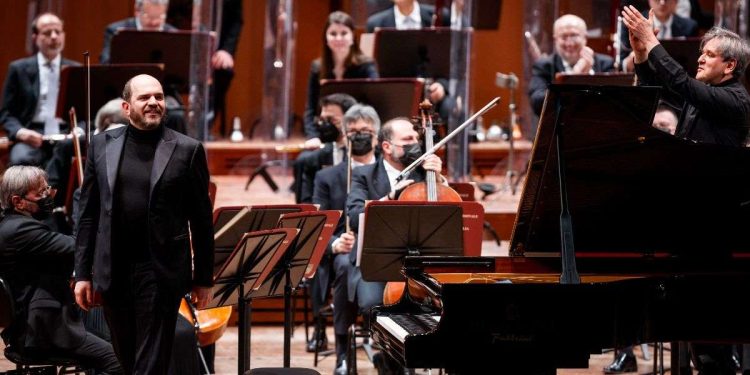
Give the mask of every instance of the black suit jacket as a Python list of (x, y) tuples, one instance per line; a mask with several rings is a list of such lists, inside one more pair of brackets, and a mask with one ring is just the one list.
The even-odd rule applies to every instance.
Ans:
[[(148, 218), (150, 251), (159, 286), (168, 291), (182, 294), (188, 291), (191, 285), (212, 286), (213, 260), (213, 231), (211, 205), (208, 194), (209, 177), (205, 151), (200, 142), (165, 127), (155, 153), (150, 181), (150, 197), (143, 197), (150, 200)], [(125, 140), (127, 126), (95, 135), (88, 150), (79, 209), (81, 216), (77, 232), (76, 269), (76, 280), (93, 280), (96, 289), (105, 292), (110, 288), (112, 280), (112, 238), (113, 194)], [(192, 245), (194, 269), (191, 276), (191, 239)]]
[[(528, 89), (528, 93), (532, 108), (535, 114), (539, 116), (541, 112), (547, 88), (553, 82), (556, 73), (565, 71), (562, 59), (556, 52), (549, 57), (540, 59), (533, 64), (532, 71), (532, 76), (529, 82)], [(609, 72), (614, 71), (614, 60), (609, 56), (597, 53), (594, 57), (594, 63), (592, 67), (595, 72)]]
[[(28, 128), (35, 113), (39, 98), (40, 82), (37, 55), (32, 56), (13, 61), (9, 66), (3, 90), (2, 107), (0, 111), (0, 121), (3, 125), (10, 140), (15, 140), (16, 134), (21, 128)], [(74, 61), (62, 58), (60, 66), (81, 65)], [(33, 129), (43, 133), (44, 128)]]
[(219, 44), (217, 49), (226, 51), (233, 56), (235, 55), (237, 45), (239, 40), (239, 36), (244, 22), (243, 19), (242, 0), (224, 0), (222, 7), (222, 19)]
[[(367, 32), (370, 33), (374, 32), (376, 28), (396, 28), (396, 23), (394, 10), (395, 4), (394, 6), (374, 14), (367, 19)], [(434, 6), (420, 3), (419, 5), (420, 9), (421, 26), (424, 28), (432, 26), (432, 18), (435, 11)], [(450, 16), (448, 11), (444, 10), (443, 13), (443, 18), (442, 26), (450, 26)]]
[(297, 203), (312, 203), (314, 191), (314, 182), (316, 174), (322, 169), (333, 165), (333, 151), (334, 143), (326, 143), (323, 148), (301, 153), (295, 162), (296, 168), (299, 175), (294, 177), (298, 184), (297, 188)]
[[(105, 32), (103, 48), (100, 57), (100, 63), (105, 64), (110, 62), (110, 50), (112, 38), (118, 30), (126, 29), (127, 30), (133, 30), (137, 29), (136, 18), (129, 18), (127, 19), (121, 20), (110, 24), (106, 27)], [(162, 31), (173, 31), (177, 30), (175, 27), (167, 23), (165, 23)]]
[(43, 223), (30, 217), (9, 210), (4, 212), (0, 222), (0, 276), (8, 283), (15, 302), (14, 320), (11, 326), (4, 329), (2, 335), (5, 342), (16, 346), (20, 349), (26, 348), (47, 349), (72, 349), (80, 346), (85, 337), (85, 330), (78, 316), (69, 286), (69, 282), (73, 267), (74, 238), (53, 231)]

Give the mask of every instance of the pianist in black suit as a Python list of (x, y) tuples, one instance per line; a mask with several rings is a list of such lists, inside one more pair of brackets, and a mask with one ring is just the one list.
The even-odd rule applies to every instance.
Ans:
[[(351, 192), (348, 197), (346, 206), (351, 225), (352, 231), (357, 234), (359, 215), (364, 212), (365, 200), (388, 200), (396, 199), (399, 192), (405, 187), (414, 182), (424, 181), (424, 170), (431, 170), (440, 173), (442, 166), (440, 158), (435, 155), (426, 157), (421, 167), (416, 169), (405, 179), (397, 183), (396, 179), (402, 170), (422, 155), (418, 134), (409, 120), (405, 118), (396, 118), (385, 123), (381, 128), (378, 136), (378, 140), (382, 151), (382, 158), (373, 164), (359, 167), (353, 170)], [(349, 299), (357, 303), (361, 312), (365, 315), (365, 322), (369, 320), (370, 308), (376, 305), (382, 304), (383, 297), (384, 283), (380, 282), (371, 282), (363, 280), (359, 267), (353, 267), (349, 273), (348, 292)], [(356, 253), (351, 251), (349, 260), (353, 266), (356, 261)], [(379, 367), (379, 371), (383, 371), (383, 363), (375, 363)], [(389, 364), (390, 368), (396, 364)]]
[[(349, 300), (347, 290), (348, 273), (354, 266), (349, 260), (355, 241), (353, 232), (346, 232), (346, 218), (344, 214), (340, 219), (316, 274), (321, 274), (319, 281), (327, 283), (329, 279), (328, 274), (334, 272), (333, 297), (334, 308), (333, 315), (337, 359), (335, 374), (347, 374), (345, 360), (348, 328), (355, 322), (358, 307)], [(345, 132), (351, 143), (351, 168), (376, 163), (375, 148), (377, 144), (377, 134), (380, 128), (380, 119), (373, 107), (357, 104), (347, 111), (343, 120)], [(321, 210), (345, 210), (347, 194), (348, 163), (341, 163), (333, 167), (324, 169), (316, 173), (313, 203), (319, 204)], [(327, 286), (320, 288), (321, 292), (327, 290)]]
[[(738, 147), (746, 146), (750, 119), (750, 96), (739, 80), (750, 60), (750, 45), (736, 34), (725, 29), (715, 27), (705, 34), (701, 43), (701, 53), (695, 78), (689, 77), (683, 68), (669, 56), (653, 33), (652, 22), (655, 14), (650, 10), (648, 20), (632, 6), (623, 9), (623, 21), (630, 33), (630, 41), (634, 51), (635, 68), (641, 84), (663, 86), (685, 99), (680, 106), (682, 110), (675, 135), (692, 141)], [(727, 345), (692, 345), (693, 359), (702, 374), (735, 374), (731, 347)]]
[(553, 82), (557, 73), (585, 74), (607, 72), (614, 71), (614, 60), (606, 55), (594, 53), (592, 49), (586, 46), (586, 24), (580, 17), (570, 14), (558, 17), (553, 26), (553, 32), (555, 43), (555, 53), (548, 57), (539, 59), (532, 67), (532, 75), (528, 88), (528, 93), (532, 108), (536, 116), (540, 115), (548, 86)]

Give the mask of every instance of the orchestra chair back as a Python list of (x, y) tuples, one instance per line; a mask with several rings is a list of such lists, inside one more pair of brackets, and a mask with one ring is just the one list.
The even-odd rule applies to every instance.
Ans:
[[(31, 374), (50, 373), (55, 373), (59, 375), (68, 374), (85, 374), (89, 371), (78, 366), (76, 362), (70, 359), (54, 357), (32, 358), (18, 352), (16, 348), (6, 343), (4, 354), (7, 359), (17, 365), (15, 374)], [(8, 284), (4, 279), (0, 278), (0, 327), (5, 328), (11, 325), (15, 317), (15, 309), (13, 297)]]

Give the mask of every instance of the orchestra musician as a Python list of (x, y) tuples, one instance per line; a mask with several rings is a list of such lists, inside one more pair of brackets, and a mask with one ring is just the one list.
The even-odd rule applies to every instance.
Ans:
[(554, 81), (556, 73), (589, 74), (614, 71), (614, 60), (609, 56), (597, 53), (587, 46), (587, 27), (585, 21), (576, 15), (567, 14), (558, 18), (553, 25), (553, 35), (555, 43), (555, 52), (550, 56), (542, 58), (535, 62), (532, 68), (532, 75), (528, 85), (528, 93), (531, 106), (536, 115), (540, 116), (548, 86)]
[(94, 291), (100, 292), (115, 350), (127, 373), (167, 374), (180, 298), (190, 290), (198, 308), (205, 307), (210, 298), (213, 279), (213, 234), (211, 204), (208, 192), (208, 172), (206, 155), (201, 143), (163, 126), (165, 112), (164, 93), (159, 81), (149, 75), (138, 75), (127, 81), (123, 91), (123, 108), (130, 125), (95, 135), (89, 146), (80, 203), (80, 220), (77, 231), (75, 296), (77, 304), (86, 311), (93, 305)]
[(328, 16), (324, 31), (321, 57), (313, 61), (310, 68), (307, 93), (307, 100), (304, 115), (305, 145), (305, 149), (316, 149), (323, 143), (333, 141), (329, 139), (321, 139), (321, 134), (314, 120), (315, 111), (318, 105), (320, 90), (320, 80), (328, 79), (378, 78), (377, 68), (374, 61), (360, 50), (359, 46), (354, 34), (354, 20), (347, 14), (340, 11), (335, 11)]
[(100, 57), (100, 62), (105, 64), (110, 62), (110, 49), (112, 39), (118, 30), (160, 31), (174, 31), (178, 29), (166, 22), (167, 10), (169, 6), (169, 0), (134, 0), (134, 17), (121, 20), (110, 24), (106, 27), (105, 32), (103, 47)]
[(79, 65), (77, 62), (63, 58), (61, 54), (65, 45), (65, 34), (63, 22), (57, 15), (50, 13), (42, 13), (32, 21), (32, 39), (38, 52), (32, 56), (11, 62), (4, 84), (0, 119), (11, 141), (15, 141), (10, 150), (9, 165), (32, 165), (44, 167), (52, 155), (53, 146), (43, 141), (43, 135), (60, 134), (61, 120), (55, 117), (57, 102), (61, 67), (68, 65)]
[(35, 166), (12, 166), (6, 170), (0, 183), (0, 200), (3, 210), (0, 220), (0, 276), (8, 283), (16, 309), (12, 323), (2, 331), (2, 335), (5, 345), (29, 358), (45, 358), (55, 356), (73, 360), (84, 366), (94, 368), (97, 374), (122, 374), (122, 369), (110, 344), (86, 331), (73, 302), (70, 286), (70, 279), (72, 274), (75, 243), (74, 238), (53, 231), (40, 221), (50, 214), (53, 206), (54, 190), (47, 184), (45, 171)]
[(297, 203), (310, 203), (312, 199), (315, 173), (324, 167), (338, 164), (344, 159), (346, 142), (341, 126), (344, 114), (352, 105), (356, 104), (356, 99), (346, 94), (337, 93), (321, 98), (318, 105), (320, 116), (315, 120), (315, 125), (324, 143), (315, 150), (307, 150), (299, 154), (293, 165), (295, 181), (294, 185), (295, 199)]
[[(343, 120), (344, 129), (351, 146), (351, 163), (340, 163), (336, 166), (319, 171), (315, 177), (313, 203), (320, 205), (319, 210), (345, 210), (346, 206), (348, 180), (351, 169), (375, 163), (376, 159), (377, 134), (380, 128), (380, 119), (374, 108), (366, 105), (356, 104), (345, 113)], [(336, 358), (335, 374), (347, 374), (345, 357), (347, 352), (348, 329), (355, 321), (358, 307), (349, 300), (347, 290), (348, 273), (354, 267), (349, 258), (354, 245), (354, 233), (346, 230), (346, 215), (342, 215), (327, 248), (324, 258), (320, 263), (315, 279), (324, 284), (319, 290), (325, 292), (327, 297), (329, 275), (333, 272), (333, 320), (335, 336)]]
[[(375, 163), (354, 169), (352, 173), (351, 191), (346, 202), (347, 213), (353, 233), (357, 233), (359, 216), (365, 210), (365, 200), (395, 200), (403, 189), (414, 182), (424, 181), (426, 170), (435, 171), (442, 184), (446, 181), (439, 175), (443, 165), (441, 159), (434, 154), (427, 156), (421, 166), (413, 171), (407, 178), (399, 182), (395, 181), (402, 170), (411, 164), (423, 154), (419, 140), (419, 133), (414, 129), (414, 125), (407, 118), (395, 118), (383, 124), (377, 138), (383, 154)], [(356, 302), (359, 309), (365, 316), (365, 322), (369, 319), (370, 308), (382, 303), (385, 284), (380, 282), (363, 281), (360, 268), (356, 266), (356, 252), (350, 252), (349, 261), (351, 265), (348, 275), (348, 296), (350, 301)], [(380, 355), (374, 362), (380, 373), (398, 368), (397, 364)]]

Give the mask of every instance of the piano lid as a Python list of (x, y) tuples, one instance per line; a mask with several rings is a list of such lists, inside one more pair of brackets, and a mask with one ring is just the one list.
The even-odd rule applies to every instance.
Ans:
[[(511, 255), (539, 253), (553, 255), (560, 252), (560, 196), (555, 131), (561, 131), (564, 139), (562, 154), (566, 164), (566, 180), (574, 238), (574, 246), (577, 253), (667, 253), (675, 255), (711, 256), (727, 255), (731, 251), (748, 251), (750, 246), (746, 234), (750, 224), (750, 150), (705, 144), (698, 144), (669, 135), (650, 126), (658, 101), (659, 89), (651, 87), (625, 87), (552, 85), (547, 95), (511, 240)], [(557, 114), (555, 103), (558, 99), (560, 106)]]

